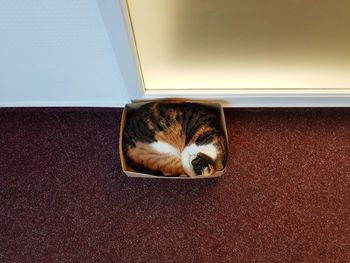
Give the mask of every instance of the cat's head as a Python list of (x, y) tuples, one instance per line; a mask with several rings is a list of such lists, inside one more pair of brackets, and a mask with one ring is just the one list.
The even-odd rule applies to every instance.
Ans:
[(200, 176), (210, 176), (214, 174), (218, 171), (223, 170), (226, 162), (226, 152), (222, 150), (222, 148), (215, 144), (200, 145), (192, 144), (185, 147), (181, 154), (182, 163), (184, 170), (187, 175), (191, 177)]
[(195, 158), (191, 161), (192, 167), (194, 171), (196, 174), (197, 175), (209, 176), (215, 173), (215, 161), (209, 156), (202, 152), (199, 152)]

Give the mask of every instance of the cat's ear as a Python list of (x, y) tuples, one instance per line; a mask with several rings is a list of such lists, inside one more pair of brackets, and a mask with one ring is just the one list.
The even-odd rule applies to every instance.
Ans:
[(204, 160), (209, 164), (213, 164), (214, 162), (214, 160), (210, 157), (204, 153), (200, 152), (196, 155), (199, 157)]

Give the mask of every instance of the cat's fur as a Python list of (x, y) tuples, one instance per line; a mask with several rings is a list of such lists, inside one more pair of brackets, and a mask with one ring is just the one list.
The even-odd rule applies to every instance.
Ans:
[(200, 175), (209, 176), (221, 170), (225, 167), (227, 158), (227, 146), (224, 132), (220, 123), (220, 112), (212, 108), (200, 104), (171, 101), (166, 102), (154, 102), (143, 105), (138, 109), (130, 112), (123, 132), (123, 150), (126, 161), (135, 171), (154, 175), (167, 176), (193, 176)]

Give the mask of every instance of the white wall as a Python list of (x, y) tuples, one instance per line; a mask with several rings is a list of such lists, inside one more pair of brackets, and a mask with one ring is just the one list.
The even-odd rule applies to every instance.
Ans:
[(121, 106), (129, 100), (119, 66), (108, 37), (96, 1), (90, 0), (0, 0), (0, 106)]

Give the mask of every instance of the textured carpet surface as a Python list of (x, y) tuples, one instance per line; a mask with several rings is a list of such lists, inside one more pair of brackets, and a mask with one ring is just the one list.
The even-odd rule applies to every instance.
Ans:
[(0, 262), (222, 262), (350, 262), (350, 109), (259, 109), (225, 110), (227, 122), (230, 148), (227, 173), (219, 179), (191, 181), (177, 181), (127, 178), (121, 171), (118, 154), (118, 137), (121, 109), (1, 109), (0, 117)]

